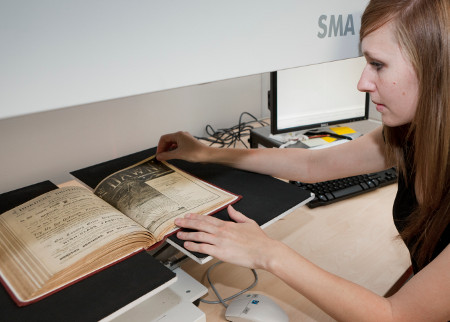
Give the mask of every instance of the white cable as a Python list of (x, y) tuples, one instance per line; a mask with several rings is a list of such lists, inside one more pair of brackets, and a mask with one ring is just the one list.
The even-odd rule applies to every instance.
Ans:
[(211, 281), (210, 277), (210, 273), (214, 267), (218, 265), (223, 263), (223, 261), (219, 261), (208, 268), (207, 273), (207, 279), (218, 300), (219, 301), (212, 301), (201, 299), (199, 300), (202, 302), (209, 304), (220, 304), (220, 303), (226, 307), (227, 309), (228, 305), (225, 302), (229, 301), (246, 292), (251, 289), (256, 285), (258, 281), (258, 277), (256, 272), (253, 268), (251, 270), (255, 278), (254, 282), (248, 287), (233, 295), (227, 298), (223, 299), (218, 292), (214, 285)]

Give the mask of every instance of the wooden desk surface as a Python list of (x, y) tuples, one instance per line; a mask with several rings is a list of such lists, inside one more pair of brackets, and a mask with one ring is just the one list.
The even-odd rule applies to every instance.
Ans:
[[(281, 220), (266, 228), (266, 233), (273, 238), (280, 240), (316, 264), (331, 272), (365, 287), (380, 295), (384, 295), (410, 266), (409, 252), (401, 240), (396, 238), (398, 234), (392, 220), (392, 207), (397, 187), (393, 184), (362, 195), (323, 207), (311, 209), (305, 206), (297, 209)], [(308, 300), (273, 275), (263, 270), (258, 270), (259, 281), (256, 287), (250, 291), (268, 295), (278, 303), (287, 313), (291, 321), (332, 321), (334, 320)], [(210, 276), (223, 299), (230, 296), (250, 285), (253, 281), (253, 273), (248, 269), (225, 263), (216, 267)], [(208, 287), (205, 271), (217, 260), (201, 265), (189, 260), (182, 264), (182, 269)], [(210, 304), (200, 303), (200, 309), (206, 313), (207, 321), (225, 321), (225, 308), (220, 304)], [(208, 300), (216, 300), (213, 292), (209, 286), (209, 294), (203, 297)], [(288, 257), (285, 263), (289, 263)]]

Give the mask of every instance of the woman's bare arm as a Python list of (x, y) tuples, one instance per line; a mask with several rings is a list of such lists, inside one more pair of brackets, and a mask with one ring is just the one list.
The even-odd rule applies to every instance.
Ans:
[(179, 132), (162, 136), (158, 145), (157, 157), (159, 160), (182, 159), (194, 162), (205, 162), (222, 164), (241, 169), (270, 175), (275, 177), (292, 180), (300, 180), (306, 182), (315, 182), (382, 170), (389, 167), (384, 158), (383, 147), (384, 143), (382, 138), (381, 127), (355, 140), (329, 148), (316, 150), (288, 148), (284, 149), (272, 149), (268, 148), (254, 149), (226, 149), (209, 147), (201, 143), (185, 132)]

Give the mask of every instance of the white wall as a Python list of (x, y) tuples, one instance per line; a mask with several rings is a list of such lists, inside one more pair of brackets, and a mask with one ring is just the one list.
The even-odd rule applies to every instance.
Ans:
[[(275, 1), (206, 1), (202, 0), (186, 1), (63, 1), (44, 0), (35, 2), (19, 0), (0, 1), (1, 42), (4, 46), (0, 52), (0, 193), (46, 179), (59, 183), (68, 179), (69, 171), (154, 146), (162, 133), (184, 129), (200, 135), (208, 122), (215, 127), (227, 127), (237, 124), (240, 113), (244, 111), (267, 116), (266, 90), (269, 71), (358, 56), (358, 34), (361, 14), (368, 0), (317, 0), (312, 3), (294, 0)], [(184, 86), (223, 79), (230, 80), (193, 87)], [(55, 108), (68, 107), (62, 111)], [(180, 88), (159, 92), (153, 91)]]
[(185, 0), (160, 1), (156, 0), (79, 0), (75, 1), (61, 0), (1, 0), (0, 5), (0, 42), (2, 46), (0, 53), (0, 118), (4, 118), (105, 100), (182, 87), (190, 85), (251, 75), (300, 66), (358, 56), (360, 18), (368, 0), (321, 0), (309, 1), (287, 0), (278, 1), (264, 0), (229, 0), (225, 1)]
[(246, 111), (260, 118), (263, 109), (267, 116), (267, 104), (262, 104), (261, 99), (267, 95), (262, 93), (262, 86), (267, 87), (267, 75), (256, 75), (229, 80), (118, 99), (0, 120), (0, 193), (8, 191), (48, 179), (57, 184), (71, 179), (69, 172), (117, 157), (156, 146), (160, 136), (165, 133), (180, 130), (186, 130), (196, 135), (204, 135), (204, 128), (208, 123), (216, 129), (233, 126), (238, 123), (240, 114)]

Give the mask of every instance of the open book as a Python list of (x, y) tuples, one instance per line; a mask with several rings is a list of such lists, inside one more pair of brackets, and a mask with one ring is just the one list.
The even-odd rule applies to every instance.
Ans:
[(0, 277), (18, 306), (27, 305), (108, 266), (144, 249), (148, 249), (155, 245), (176, 229), (174, 219), (191, 212), (207, 215), (215, 212), (238, 200), (240, 197), (211, 185), (184, 172), (167, 163), (161, 162), (152, 157), (139, 163), (108, 176), (95, 188), (94, 193), (83, 187), (66, 187), (47, 192), (0, 215)]

